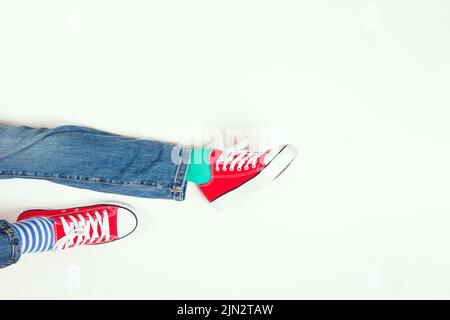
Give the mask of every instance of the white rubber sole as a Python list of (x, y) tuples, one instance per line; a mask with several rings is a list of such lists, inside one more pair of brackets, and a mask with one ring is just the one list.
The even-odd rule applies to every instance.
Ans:
[(292, 162), (298, 154), (297, 149), (291, 145), (285, 145), (281, 150), (263, 170), (256, 176), (252, 179), (235, 189), (221, 196), (210, 203), (215, 210), (219, 211), (230, 205), (238, 200), (255, 191), (269, 184), (281, 174)]

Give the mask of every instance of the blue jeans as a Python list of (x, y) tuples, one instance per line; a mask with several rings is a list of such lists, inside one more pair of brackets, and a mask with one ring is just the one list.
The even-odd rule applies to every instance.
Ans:
[[(191, 149), (168, 143), (129, 138), (83, 127), (73, 126), (64, 126), (51, 129), (43, 128), (17, 127), (0, 125), (0, 179), (22, 178), (47, 180), (55, 183), (102, 192), (149, 198), (184, 200), (186, 189), (186, 175)], [(0, 220), (0, 268), (15, 263), (20, 257), (20, 241), (11, 226), (5, 220)]]

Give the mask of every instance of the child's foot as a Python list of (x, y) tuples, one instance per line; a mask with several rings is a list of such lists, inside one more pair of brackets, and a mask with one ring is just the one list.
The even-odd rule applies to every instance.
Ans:
[(238, 199), (268, 184), (279, 176), (292, 162), (298, 154), (297, 150), (291, 145), (285, 145), (262, 152), (250, 152), (244, 149), (245, 145), (239, 144), (224, 151), (216, 149), (211, 152), (209, 159), (211, 174), (209, 182), (199, 185), (200, 189), (211, 204), (217, 209), (221, 209), (229, 204), (234, 202)]
[(122, 206), (109, 204), (103, 205), (96, 205), (85, 207), (56, 210), (28, 210), (19, 215), (16, 223), (12, 224), (18, 232), (22, 242), (22, 253), (29, 252), (46, 251), (37, 249), (42, 248), (57, 250), (62, 250), (81, 245), (94, 245), (108, 243), (125, 237), (132, 233), (137, 227), (137, 218), (131, 210)]

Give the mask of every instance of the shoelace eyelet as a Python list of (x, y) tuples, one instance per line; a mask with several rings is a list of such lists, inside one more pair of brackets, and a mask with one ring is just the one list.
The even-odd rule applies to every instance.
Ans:
[(256, 165), (252, 165), (252, 168), (255, 169), (256, 167)]
[[(93, 226), (87, 219), (91, 217), (89, 213), (84, 216), (78, 213), (76, 216), (70, 215), (67, 217), (61, 217), (61, 221), (63, 225), (65, 235), (56, 242), (53, 247), (54, 251), (64, 250), (71, 247), (86, 244), (90, 237), (91, 241), (88, 243), (97, 242), (101, 239), (108, 241), (109, 239), (109, 233), (108, 212), (105, 208), (102, 212), (105, 216), (101, 218), (99, 211), (95, 211), (96, 217), (100, 226), (101, 232), (97, 234), (96, 228), (92, 229), (95, 224)], [(90, 236), (89, 230), (94, 230), (95, 238)], [(107, 221), (106, 225), (104, 225), (104, 221)], [(76, 242), (73, 241), (77, 238)], [(70, 220), (66, 219), (70, 218)]]
[(235, 169), (230, 167), (229, 171), (231, 172), (235, 171), (233, 170)]
[(246, 165), (244, 168), (246, 171), (249, 170), (249, 167)]

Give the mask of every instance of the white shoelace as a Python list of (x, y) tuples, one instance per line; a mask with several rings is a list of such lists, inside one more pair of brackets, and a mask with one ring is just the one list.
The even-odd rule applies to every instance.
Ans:
[(243, 142), (236, 145), (223, 151), (217, 160), (215, 170), (218, 171), (227, 171), (227, 166), (229, 163), (229, 170), (234, 172), (235, 166), (237, 171), (241, 171), (243, 166), (245, 170), (249, 170), (251, 164), (251, 168), (256, 168), (258, 159), (264, 152), (251, 152), (243, 148), (248, 147), (248, 143)]
[[(66, 249), (73, 246), (80, 245), (97, 243), (103, 240), (108, 241), (110, 238), (109, 220), (107, 211), (103, 210), (103, 216), (97, 211), (94, 212), (95, 219), (90, 213), (86, 213), (86, 217), (79, 214), (75, 215), (68, 215), (67, 218), (63, 217), (61, 219), (62, 224), (65, 235), (59, 240), (55, 244), (53, 248), (54, 251), (58, 251)], [(75, 238), (77, 238), (76, 244), (75, 242)], [(100, 235), (98, 229), (100, 228)], [(92, 231), (92, 237), (91, 234), (91, 229)]]

